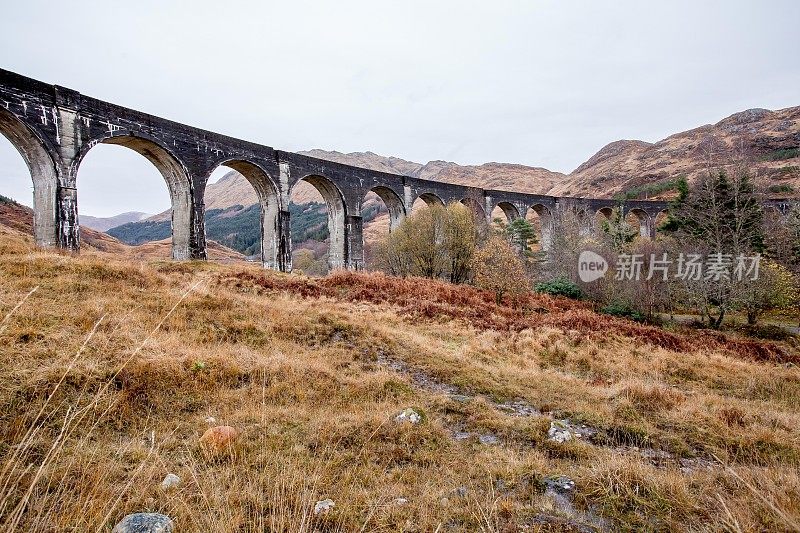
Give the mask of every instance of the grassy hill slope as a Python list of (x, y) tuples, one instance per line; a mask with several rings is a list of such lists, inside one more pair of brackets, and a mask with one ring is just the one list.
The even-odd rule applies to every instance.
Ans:
[[(790, 529), (800, 522), (800, 358), (785, 347), (696, 332), (671, 332), (593, 313), (582, 303), (530, 294), (516, 306), (495, 304), (492, 293), (431, 281), (342, 272), (320, 279), (266, 272), (250, 264), (130, 262), (96, 250), (73, 257), (33, 249), (30, 236), (0, 232), (0, 518), (2, 529), (31, 531), (104, 531), (130, 511), (160, 511), (174, 518), (179, 531), (209, 532), (402, 530), (419, 531), (615, 530)], [(240, 431), (233, 454), (207, 459), (197, 441), (210, 424), (228, 424)], [(419, 424), (395, 422), (396, 415), (411, 406), (423, 417)], [(165, 492), (158, 485), (169, 471), (182, 478), (179, 488)], [(328, 497), (336, 502), (329, 514), (313, 515), (314, 503)], [(560, 444), (547, 436), (553, 427), (572, 438)], [(576, 485), (567, 489), (559, 476), (568, 476)]]

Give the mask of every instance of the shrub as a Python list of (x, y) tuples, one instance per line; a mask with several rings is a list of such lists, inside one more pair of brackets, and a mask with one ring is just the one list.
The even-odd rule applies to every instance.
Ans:
[(535, 287), (535, 292), (543, 293), (555, 296), (562, 296), (573, 299), (580, 299), (582, 296), (582, 291), (578, 285), (567, 278), (560, 277), (549, 281), (537, 283)]
[(681, 182), (685, 182), (685, 176), (682, 175), (672, 179), (665, 181), (640, 185), (627, 190), (618, 194), (614, 197), (617, 201), (624, 202), (625, 200), (638, 199), (643, 197), (648, 198), (662, 193), (679, 189)]
[(436, 279), (447, 279), (454, 283), (463, 283), (469, 278), (471, 261), (476, 246), (477, 232), (474, 214), (462, 204), (454, 203), (445, 206), (430, 206), (404, 219), (402, 223), (388, 235), (386, 245), (382, 247), (389, 273), (404, 276), (412, 275)]
[(507, 293), (515, 295), (527, 291), (529, 287), (523, 263), (512, 246), (504, 237), (494, 236), (489, 239), (487, 243), (473, 255), (472, 268), (474, 272), (474, 282), (477, 287), (493, 291), (498, 305), (502, 303), (503, 295)]
[(790, 159), (800, 156), (800, 148), (788, 148), (784, 149), (779, 149), (769, 152), (760, 159), (767, 161), (776, 161)]
[(760, 272), (757, 279), (744, 281), (738, 295), (738, 306), (746, 312), (748, 325), (755, 325), (760, 317), (766, 312), (772, 310), (790, 310), (797, 307), (800, 297), (800, 291), (792, 273), (788, 268), (772, 260), (763, 260), (761, 264)]
[(612, 302), (601, 309), (602, 313), (618, 317), (627, 318), (638, 322), (642, 322), (645, 320), (645, 316), (640, 312), (631, 307), (630, 305), (624, 302)]
[(768, 191), (771, 193), (790, 193), (794, 191), (793, 187), (788, 184), (776, 184), (768, 186)]

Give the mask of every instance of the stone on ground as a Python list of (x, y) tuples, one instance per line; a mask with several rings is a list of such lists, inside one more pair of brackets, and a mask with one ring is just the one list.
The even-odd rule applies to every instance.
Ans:
[(568, 441), (572, 439), (572, 434), (569, 430), (564, 424), (559, 421), (551, 421), (550, 427), (548, 431), (548, 439), (553, 442), (559, 443), (563, 443)]
[(237, 430), (230, 426), (215, 426), (206, 430), (199, 440), (199, 443), (204, 453), (209, 456), (216, 456), (224, 452), (233, 452), (233, 446), (239, 434)]
[(318, 515), (322, 513), (326, 513), (332, 509), (335, 505), (334, 501), (330, 499), (321, 500), (316, 502), (314, 508), (314, 514)]
[(422, 416), (413, 409), (408, 407), (395, 417), (395, 422), (401, 423), (405, 422), (409, 422), (413, 424), (417, 424), (422, 421)]
[(176, 487), (180, 484), (181, 480), (179, 476), (176, 475), (169, 472), (161, 483), (161, 489), (166, 490)]
[(165, 515), (157, 513), (134, 513), (126, 516), (113, 528), (112, 533), (174, 533), (174, 528), (173, 521)]

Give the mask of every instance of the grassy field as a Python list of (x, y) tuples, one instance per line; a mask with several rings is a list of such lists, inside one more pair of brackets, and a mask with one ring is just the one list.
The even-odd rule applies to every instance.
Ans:
[[(322, 280), (265, 272), (254, 266), (121, 260), (97, 251), (75, 257), (34, 250), (29, 237), (0, 230), (0, 527), (5, 531), (108, 531), (127, 512), (156, 511), (171, 516), (179, 531), (216, 532), (284, 531), (390, 531), (793, 530), (800, 524), (800, 356), (788, 345), (764, 343), (695, 331), (667, 331), (595, 314), (580, 303), (534, 295), (497, 307), (492, 294), (430, 281), (393, 279), (371, 274), (336, 273)], [(197, 440), (211, 423), (231, 425), (241, 432), (232, 454), (206, 459)], [(395, 415), (410, 406), (423, 417), (419, 424), (394, 422)], [(176, 489), (162, 490), (159, 484), (168, 472), (183, 480)], [(314, 515), (314, 503), (328, 497), (336, 503), (330, 512)], [(551, 427), (571, 432), (572, 439), (559, 443), (547, 437)], [(559, 489), (558, 475), (573, 479), (575, 488)]]

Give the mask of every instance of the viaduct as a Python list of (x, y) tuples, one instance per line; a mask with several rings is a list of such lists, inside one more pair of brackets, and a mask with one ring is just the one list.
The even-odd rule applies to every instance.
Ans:
[[(206, 258), (204, 190), (213, 171), (222, 165), (240, 172), (256, 190), (261, 206), (261, 261), (266, 268), (291, 271), (291, 240), (288, 205), (291, 190), (301, 179), (313, 184), (327, 203), (330, 238), (329, 267), (361, 269), (364, 265), (361, 207), (365, 197), (372, 190), (383, 200), (390, 214), (390, 230), (398, 225), (418, 198), (429, 204), (462, 202), (488, 222), (495, 207), (500, 207), (509, 220), (535, 210), (543, 223), (540, 238), (545, 250), (552, 241), (554, 212), (564, 206), (575, 205), (588, 214), (599, 213), (606, 215), (619, 204), (615, 200), (559, 197), (483, 189), (358, 168), (280, 150), (177, 123), (80, 94), (74, 90), (44, 83), (0, 68), (0, 132), (20, 151), (30, 170), (34, 189), (34, 232), (37, 245), (79, 251), (80, 243), (78, 219), (77, 174), (83, 158), (98, 143), (122, 145), (139, 153), (155, 165), (166, 181), (172, 202), (172, 257), (177, 260)], [(642, 236), (654, 238), (656, 217), (668, 207), (665, 202), (627, 201), (622, 209), (638, 217)], [(778, 209), (788, 209), (788, 201), (779, 202)]]

